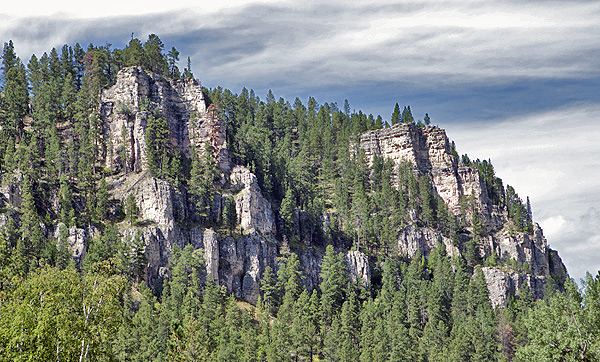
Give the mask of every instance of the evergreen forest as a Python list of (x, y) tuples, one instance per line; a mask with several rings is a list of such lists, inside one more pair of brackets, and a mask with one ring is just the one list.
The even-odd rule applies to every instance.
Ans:
[[(600, 274), (590, 275), (578, 285), (574, 280), (551, 276), (539, 300), (525, 287), (507, 297), (506, 306), (493, 308), (481, 267), (500, 266), (528, 274), (528, 267), (492, 255), (482, 258), (477, 249), (486, 232), (475, 209), (472, 217), (452, 214), (427, 177), (416, 173), (411, 164), (397, 165), (377, 156), (370, 163), (362, 150), (352, 149), (361, 133), (407, 123), (423, 128), (430, 126), (431, 116), (414, 117), (409, 106), (393, 106), (390, 119), (386, 119), (332, 103), (278, 99), (270, 90), (263, 100), (246, 88), (237, 93), (221, 88), (203, 89), (206, 102), (217, 106), (218, 117), (226, 123), (229, 154), (235, 164), (246, 166), (257, 178), (263, 196), (272, 204), (277, 222), (277, 265), (265, 268), (256, 305), (238, 299), (208, 277), (203, 254), (191, 245), (173, 245), (165, 278), (158, 285), (147, 285), (145, 277), (146, 256), (140, 234), (123, 231), (145, 227), (133, 196), (120, 201), (111, 196), (111, 179), (118, 171), (104, 167), (107, 154), (126, 151), (112, 149), (103, 136), (100, 101), (102, 91), (115, 84), (119, 69), (136, 66), (167, 79), (193, 79), (190, 58), (181, 69), (178, 50), (167, 48), (155, 33), (143, 41), (133, 37), (126, 47), (65, 45), (24, 62), (16, 54), (12, 41), (3, 44), (0, 103), (0, 168), (2, 195), (19, 190), (18, 204), (4, 197), (0, 203), (0, 361), (470, 361), (600, 361)], [(192, 222), (233, 237), (242, 237), (232, 196), (225, 197), (221, 216), (211, 213), (210, 205), (222, 190), (209, 144), (188, 158), (170, 144), (168, 124), (158, 111), (151, 113), (144, 140), (148, 146), (147, 169), (150, 174), (186, 192), (195, 208)], [(496, 176), (491, 161), (460, 156), (453, 142), (452, 153), (458, 162), (478, 170), (493, 204), (506, 210), (514, 232), (532, 233), (534, 229), (531, 204)], [(427, 256), (406, 257), (397, 252), (397, 231), (410, 225), (434, 229), (453, 241), (461, 254), (452, 256), (441, 242)], [(308, 289), (296, 251), (312, 248), (322, 251), (318, 285)], [(352, 280), (346, 260), (346, 250), (362, 251), (373, 263), (370, 281)], [(88, 230), (91, 235), (84, 259), (75, 258), (65, 242), (71, 228)], [(471, 200), (465, 199), (461, 208), (473, 208)]]

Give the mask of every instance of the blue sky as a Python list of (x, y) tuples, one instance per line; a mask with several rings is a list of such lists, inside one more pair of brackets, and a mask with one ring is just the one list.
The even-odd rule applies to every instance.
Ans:
[(67, 43), (125, 46), (133, 33), (144, 42), (150, 32), (158, 34), (167, 47), (175, 46), (181, 53), (181, 67), (190, 55), (194, 73), (206, 87), (223, 86), (237, 92), (243, 87), (252, 88), (262, 98), (270, 88), (276, 96), (290, 100), (312, 96), (320, 103), (350, 101), (351, 108), (389, 119), (395, 103), (410, 105), (416, 118), (422, 118), (425, 112), (455, 140), (459, 151), (475, 158), (491, 158), (498, 175), (524, 198), (529, 195), (532, 201), (535, 221), (541, 224), (551, 246), (558, 250), (573, 278), (580, 279), (587, 269), (595, 274), (600, 268), (600, 40), (600, 4), (596, 1), (514, 1), (454, 0), (376, 1), (354, 4), (344, 1), (178, 1), (176, 7), (167, 2), (118, 2), (111, 0), (100, 2), (62, 1), (40, 4), (36, 1), (26, 0), (9, 4), (0, 9), (0, 39), (14, 41), (18, 55), (26, 62), (32, 53), (38, 54)]

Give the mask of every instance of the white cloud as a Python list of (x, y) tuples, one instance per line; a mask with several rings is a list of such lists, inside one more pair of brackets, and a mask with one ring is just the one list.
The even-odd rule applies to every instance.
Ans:
[[(34, 6), (27, 0), (7, 4), (0, 11), (9, 17), (0, 26), (0, 39), (23, 38), (20, 33), (31, 24), (35, 29), (38, 22), (52, 23), (55, 35), (51, 38), (37, 36), (47, 42), (33, 46), (16, 43), (18, 51), (23, 50), (23, 58), (28, 59), (31, 52), (39, 53), (72, 41), (81, 41), (73, 36), (87, 34), (91, 31), (103, 32), (115, 22), (120, 22), (120, 28), (110, 30), (126, 39), (131, 32), (143, 37), (151, 31), (161, 35), (184, 36), (190, 33), (198, 34), (196, 38), (186, 37), (186, 41), (197, 44), (195, 54), (191, 54), (203, 72), (225, 81), (232, 79), (243, 82), (263, 77), (292, 83), (298, 86), (341, 84), (350, 81), (395, 81), (421, 85), (435, 86), (464, 82), (502, 82), (519, 77), (548, 77), (552, 78), (585, 77), (596, 73), (600, 65), (600, 57), (594, 56), (600, 49), (595, 34), (600, 33), (600, 23), (595, 20), (600, 13), (600, 3), (571, 1), (541, 2), (474, 1), (425, 1), (405, 2), (383, 1), (360, 3), (313, 1), (309, 2), (240, 0), (220, 2), (188, 0), (172, 3), (162, 1), (126, 2), (106, 1), (100, 2), (64, 1), (39, 3)], [(243, 56), (220, 56), (220, 49), (236, 54), (236, 48), (254, 47), (258, 50), (252, 53), (242, 52)], [(206, 44), (205, 35), (215, 30), (222, 30), (212, 44)], [(207, 55), (207, 51), (217, 52), (218, 62)], [(132, 18), (132, 23), (123, 22), (123, 17)], [(94, 22), (94, 29), (85, 28), (90, 22)], [(214, 49), (205, 47), (217, 43)], [(161, 13), (170, 15), (158, 18)]]
[(175, 2), (170, 2), (155, 0), (133, 1), (120, 1), (114, 0), (92, 1), (69, 0), (49, 1), (25, 0), (8, 2), (2, 6), (0, 13), (13, 17), (44, 16), (53, 16), (86, 19), (103, 17), (126, 16), (132, 16), (177, 11), (175, 10), (187, 11), (191, 10), (206, 13), (214, 13), (251, 4), (264, 4), (282, 2), (277, 0), (228, 0), (224, 1), (194, 0), (179, 0)]

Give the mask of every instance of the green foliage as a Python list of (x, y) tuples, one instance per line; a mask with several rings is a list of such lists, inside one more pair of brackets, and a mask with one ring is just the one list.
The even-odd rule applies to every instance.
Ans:
[(155, 118), (154, 115), (149, 115), (145, 132), (145, 136), (147, 163), (148, 169), (152, 175), (158, 178), (164, 178), (168, 173), (168, 168), (167, 170), (171, 149), (171, 145), (169, 135), (169, 128), (165, 119), (162, 117)]
[(110, 341), (122, 321), (122, 308), (119, 298), (124, 286), (123, 278), (113, 274), (108, 264), (101, 263), (94, 266), (95, 274), (82, 276), (72, 269), (59, 270), (51, 267), (44, 267), (16, 286), (6, 303), (0, 304), (0, 314), (12, 316), (0, 320), (0, 358), (13, 361), (30, 360), (85, 360), (108, 359), (112, 355)]
[(530, 343), (518, 349), (516, 355), (517, 359), (524, 361), (595, 361), (600, 359), (600, 331), (598, 322), (600, 314), (598, 313), (600, 276), (593, 277), (588, 273), (585, 283), (585, 294), (582, 295), (573, 281), (568, 281), (565, 285), (566, 291), (562, 293), (557, 293), (547, 299), (538, 301), (530, 312), (525, 321), (527, 327)]
[(133, 225), (138, 216), (139, 213), (139, 209), (136, 202), (135, 197), (133, 194), (128, 194), (127, 198), (126, 199), (124, 207), (126, 216), (129, 220), (130, 224), (132, 224)]
[(209, 214), (214, 195), (213, 194), (215, 190), (214, 185), (218, 175), (218, 169), (214, 158), (213, 157), (214, 151), (210, 143), (206, 142), (202, 153), (198, 155), (195, 149), (192, 149), (191, 175), (189, 185), (190, 191), (195, 197), (196, 208), (202, 220), (206, 221), (210, 221)]
[(235, 198), (231, 195), (227, 195), (224, 200), (223, 207), (223, 212), (222, 219), (225, 225), (230, 231), (230, 234), (234, 230), (237, 224), (238, 217), (237, 216)]
[[(180, 53), (173, 47), (164, 55), (164, 43), (153, 33), (145, 43), (133, 37), (125, 49), (111, 49), (111, 45), (53, 49), (38, 59), (34, 54), (25, 68), (8, 41), (3, 50), (0, 154), (3, 182), (22, 186), (22, 205), (6, 205), (6, 226), (0, 234), (0, 317), (0, 345), (0, 360), (114, 360), (118, 361), (175, 360), (227, 361), (336, 360), (346, 361), (539, 360), (598, 360), (600, 277), (587, 277), (583, 294), (570, 282), (563, 293), (550, 278), (545, 289), (546, 299), (533, 304), (531, 294), (524, 285), (502, 310), (492, 310), (477, 248), (487, 228), (473, 200), (464, 204), (472, 218), (457, 219), (436, 192), (428, 175), (420, 175), (411, 164), (399, 164), (377, 157), (370, 160), (356, 145), (358, 133), (384, 127), (383, 118), (352, 110), (346, 100), (342, 111), (335, 103), (318, 104), (315, 99), (286, 101), (269, 91), (264, 101), (245, 88), (239, 94), (220, 88), (205, 91), (205, 100), (218, 106), (218, 116), (227, 123), (227, 143), (233, 161), (249, 168), (257, 177), (261, 190), (278, 214), (281, 256), (273, 269), (265, 266), (260, 283), (261, 296), (257, 308), (234, 299), (208, 277), (201, 252), (188, 245), (174, 245), (164, 279), (155, 281), (147, 276), (146, 236), (137, 220), (139, 212), (133, 193), (124, 200), (123, 210), (130, 225), (120, 224), (111, 207), (109, 174), (101, 170), (108, 156), (119, 155), (126, 173), (133, 169), (129, 128), (124, 123), (120, 141), (106, 144), (99, 103), (101, 91), (115, 82), (118, 70), (125, 66), (142, 66), (148, 71), (173, 78), (193, 78), (189, 57), (182, 75), (177, 65)], [(147, 96), (140, 100), (140, 109), (148, 116), (145, 138), (149, 172), (156, 177), (170, 182), (196, 205), (190, 209), (190, 224), (214, 225), (219, 218), (232, 235), (238, 221), (233, 195), (222, 197), (222, 215), (212, 213), (215, 196), (228, 181), (221, 177), (210, 142), (192, 153), (191, 161), (171, 141), (171, 128)], [(516, 230), (533, 232), (532, 212), (529, 199), (524, 203), (511, 186), (504, 187), (490, 161), (471, 160), (464, 154), (462, 163), (477, 169), (493, 204), (507, 209)], [(420, 252), (411, 260), (398, 258), (398, 232), (408, 225), (435, 229), (461, 246), (461, 255), (449, 259), (442, 243), (432, 250), (427, 261)], [(350, 283), (345, 253), (337, 251), (352, 248), (365, 252), (374, 267), (370, 291)], [(318, 284), (304, 279), (300, 256), (290, 251), (287, 245), (323, 254)], [(93, 233), (81, 265), (76, 265), (68, 243), (73, 226)], [(395, 106), (390, 123), (416, 124), (409, 106)], [(117, 105), (117, 113), (134, 116), (128, 104)], [(466, 233), (468, 225), (473, 237), (461, 243), (458, 233)], [(490, 267), (498, 264), (495, 252), (484, 262)], [(431, 123), (427, 113), (418, 127)], [(458, 160), (454, 142), (449, 151)], [(519, 270), (529, 272), (526, 262)], [(52, 236), (58, 224), (58, 239)]]

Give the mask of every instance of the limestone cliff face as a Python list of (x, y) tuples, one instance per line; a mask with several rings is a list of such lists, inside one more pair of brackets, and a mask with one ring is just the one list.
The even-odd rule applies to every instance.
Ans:
[(359, 251), (348, 251), (346, 255), (346, 263), (347, 261), (350, 276), (350, 280), (354, 283), (360, 282), (364, 284), (365, 286), (370, 287), (371, 276), (371, 272), (368, 258), (365, 254)]
[[(238, 297), (256, 303), (259, 294), (260, 278), (267, 264), (276, 269), (277, 243), (273, 237), (276, 232), (275, 217), (270, 204), (262, 195), (256, 176), (243, 166), (232, 166), (227, 147), (225, 123), (218, 118), (218, 109), (214, 106), (206, 107), (200, 83), (194, 80), (179, 80), (169, 81), (138, 67), (124, 68), (118, 74), (116, 84), (102, 94), (101, 114), (105, 127), (104, 137), (109, 146), (106, 158), (106, 167), (113, 169), (118, 173), (109, 180), (111, 194), (114, 198), (124, 200), (129, 194), (133, 195), (139, 210), (138, 218), (143, 226), (127, 227), (124, 231), (125, 237), (133, 237), (139, 230), (147, 258), (146, 281), (152, 287), (164, 277), (168, 267), (171, 252), (176, 245), (181, 248), (190, 243), (197, 249), (202, 249), (208, 278), (225, 286)], [(210, 144), (221, 173), (221, 185), (225, 192), (234, 196), (238, 221), (245, 236), (238, 239), (217, 234), (214, 230), (193, 225), (193, 206), (184, 188), (178, 188), (166, 181), (151, 177), (147, 172), (145, 134), (149, 117), (163, 117), (167, 122), (172, 145), (191, 158), (193, 146), (199, 158), (205, 151), (205, 143)], [(215, 218), (219, 220), (222, 208), (223, 196), (216, 193), (212, 208)], [(84, 252), (87, 238), (83, 237), (73, 252)], [(305, 257), (307, 266), (312, 264), (310, 258)], [(309, 282), (315, 278), (306, 278)]]
[(418, 251), (427, 257), (432, 249), (436, 247), (439, 242), (444, 245), (449, 256), (460, 255), (459, 249), (455, 246), (453, 244), (452, 240), (444, 236), (438, 231), (431, 228), (420, 228), (413, 225), (409, 225), (398, 232), (398, 250), (400, 254), (411, 257), (417, 254)]
[[(398, 165), (402, 163), (411, 163), (418, 174), (428, 176), (437, 193), (444, 201), (455, 215), (461, 214), (461, 201), (474, 197), (475, 206), (481, 215), (485, 215), (485, 227), (487, 231), (498, 230), (504, 223), (502, 210), (493, 205), (488, 197), (487, 190), (476, 168), (462, 166), (451, 153), (449, 141), (444, 130), (433, 126), (421, 128), (413, 124), (402, 123), (391, 127), (367, 132), (362, 134), (359, 140), (359, 147), (363, 149), (370, 160), (375, 156), (391, 159)], [(467, 219), (471, 218), (470, 211), (466, 213)]]
[(138, 172), (144, 170), (146, 165), (145, 134), (148, 118), (156, 114), (164, 117), (167, 122), (172, 145), (190, 157), (192, 145), (200, 153), (204, 152), (204, 145), (207, 141), (213, 148), (215, 158), (223, 171), (228, 172), (231, 167), (226, 142), (224, 122), (218, 119), (215, 112), (208, 112), (200, 83), (196, 80), (167, 80), (155, 74), (146, 72), (140, 67), (123, 68), (118, 74), (116, 84), (103, 92), (100, 114), (105, 126), (104, 135), (108, 145), (108, 153), (106, 159), (106, 167), (127, 172), (133, 170)]
[(270, 235), (275, 234), (275, 218), (269, 202), (262, 196), (256, 176), (243, 166), (235, 166), (230, 175), (230, 182), (234, 190), (241, 190), (234, 195), (236, 204), (236, 210), (238, 217), (238, 222), (241, 226), (244, 233), (258, 233), (266, 235)]
[[(511, 264), (520, 271), (497, 268), (483, 268), (490, 291), (490, 298), (495, 306), (506, 303), (506, 297), (510, 291), (517, 292), (525, 283), (529, 286), (536, 297), (541, 297), (544, 284), (550, 275), (563, 280), (566, 275), (566, 270), (557, 255), (552, 259), (553, 251), (548, 248), (547, 242), (539, 225), (535, 224), (533, 233), (515, 232), (506, 210), (492, 204), (487, 190), (476, 168), (463, 166), (451, 153), (450, 144), (444, 130), (431, 126), (421, 128), (413, 124), (399, 124), (388, 128), (366, 132), (360, 136), (358, 145), (370, 160), (375, 156), (392, 159), (398, 165), (408, 162), (413, 165), (414, 172), (429, 178), (437, 193), (455, 215), (463, 215), (469, 224), (472, 217), (471, 208), (461, 209), (461, 203), (470, 198), (484, 221), (485, 236), (477, 242), (480, 256), (485, 259), (495, 253), (501, 263)], [(400, 253), (412, 257), (419, 251), (426, 257), (439, 241), (444, 244), (449, 255), (459, 254), (460, 242), (454, 242), (433, 229), (418, 227), (413, 223), (398, 231), (398, 248)], [(462, 242), (471, 238), (470, 234), (463, 234)]]
[[(189, 244), (202, 251), (206, 265), (207, 278), (217, 282), (238, 297), (254, 303), (259, 297), (261, 277), (266, 267), (278, 268), (278, 246), (275, 214), (269, 201), (262, 194), (256, 176), (245, 167), (233, 164), (229, 157), (225, 122), (219, 119), (217, 106), (206, 106), (200, 83), (195, 80), (166, 80), (139, 67), (130, 67), (119, 71), (116, 84), (102, 93), (101, 116), (104, 123), (104, 136), (107, 147), (104, 165), (115, 172), (107, 182), (112, 198), (123, 200), (132, 193), (139, 208), (140, 226), (122, 225), (123, 234), (131, 237), (139, 232), (147, 256), (146, 279), (150, 286), (157, 285), (167, 273), (171, 252), (175, 246), (182, 247)], [(492, 302), (497, 306), (505, 303), (507, 294), (527, 284), (535, 296), (539, 296), (548, 277), (565, 278), (567, 273), (558, 255), (547, 247), (547, 243), (539, 226), (530, 234), (512, 231), (506, 211), (492, 204), (485, 185), (476, 169), (462, 165), (451, 153), (449, 141), (444, 131), (436, 127), (421, 128), (411, 124), (400, 124), (389, 128), (367, 132), (361, 135), (357, 146), (363, 149), (371, 161), (375, 155), (394, 160), (395, 164), (410, 163), (416, 173), (428, 177), (437, 193), (455, 215), (462, 215), (469, 223), (474, 207), (484, 221), (485, 236), (478, 241), (480, 255), (484, 258), (496, 253), (501, 263), (514, 265), (514, 269), (503, 267), (484, 268)], [(194, 147), (198, 156), (204, 154), (206, 144), (210, 145), (221, 174), (220, 191), (215, 196), (211, 211), (215, 220), (219, 220), (226, 194), (234, 197), (240, 234), (236, 237), (200, 226), (195, 216), (194, 205), (185, 188), (152, 177), (147, 173), (145, 135), (149, 117), (163, 117), (166, 121), (172, 146), (190, 158)], [(438, 243), (444, 244), (449, 255), (459, 255), (463, 243), (471, 237), (466, 233), (458, 240), (451, 240), (435, 229), (419, 226), (414, 214), (410, 222), (398, 232), (398, 250), (401, 255), (414, 256), (418, 249), (426, 257)], [(296, 250), (304, 276), (303, 282), (310, 291), (318, 286), (323, 249), (312, 245), (311, 237), (302, 237), (306, 244)], [(358, 251), (347, 251), (346, 258), (351, 281), (364, 283), (368, 288), (371, 278), (371, 266), (366, 255)], [(80, 259), (85, 253), (89, 230), (68, 230), (67, 242)], [(20, 190), (6, 187), (1, 190), (7, 202), (14, 205), (19, 203)], [(474, 205), (467, 210), (460, 210), (466, 198)], [(329, 222), (326, 212), (322, 223)], [(304, 211), (297, 211), (300, 220)]]

